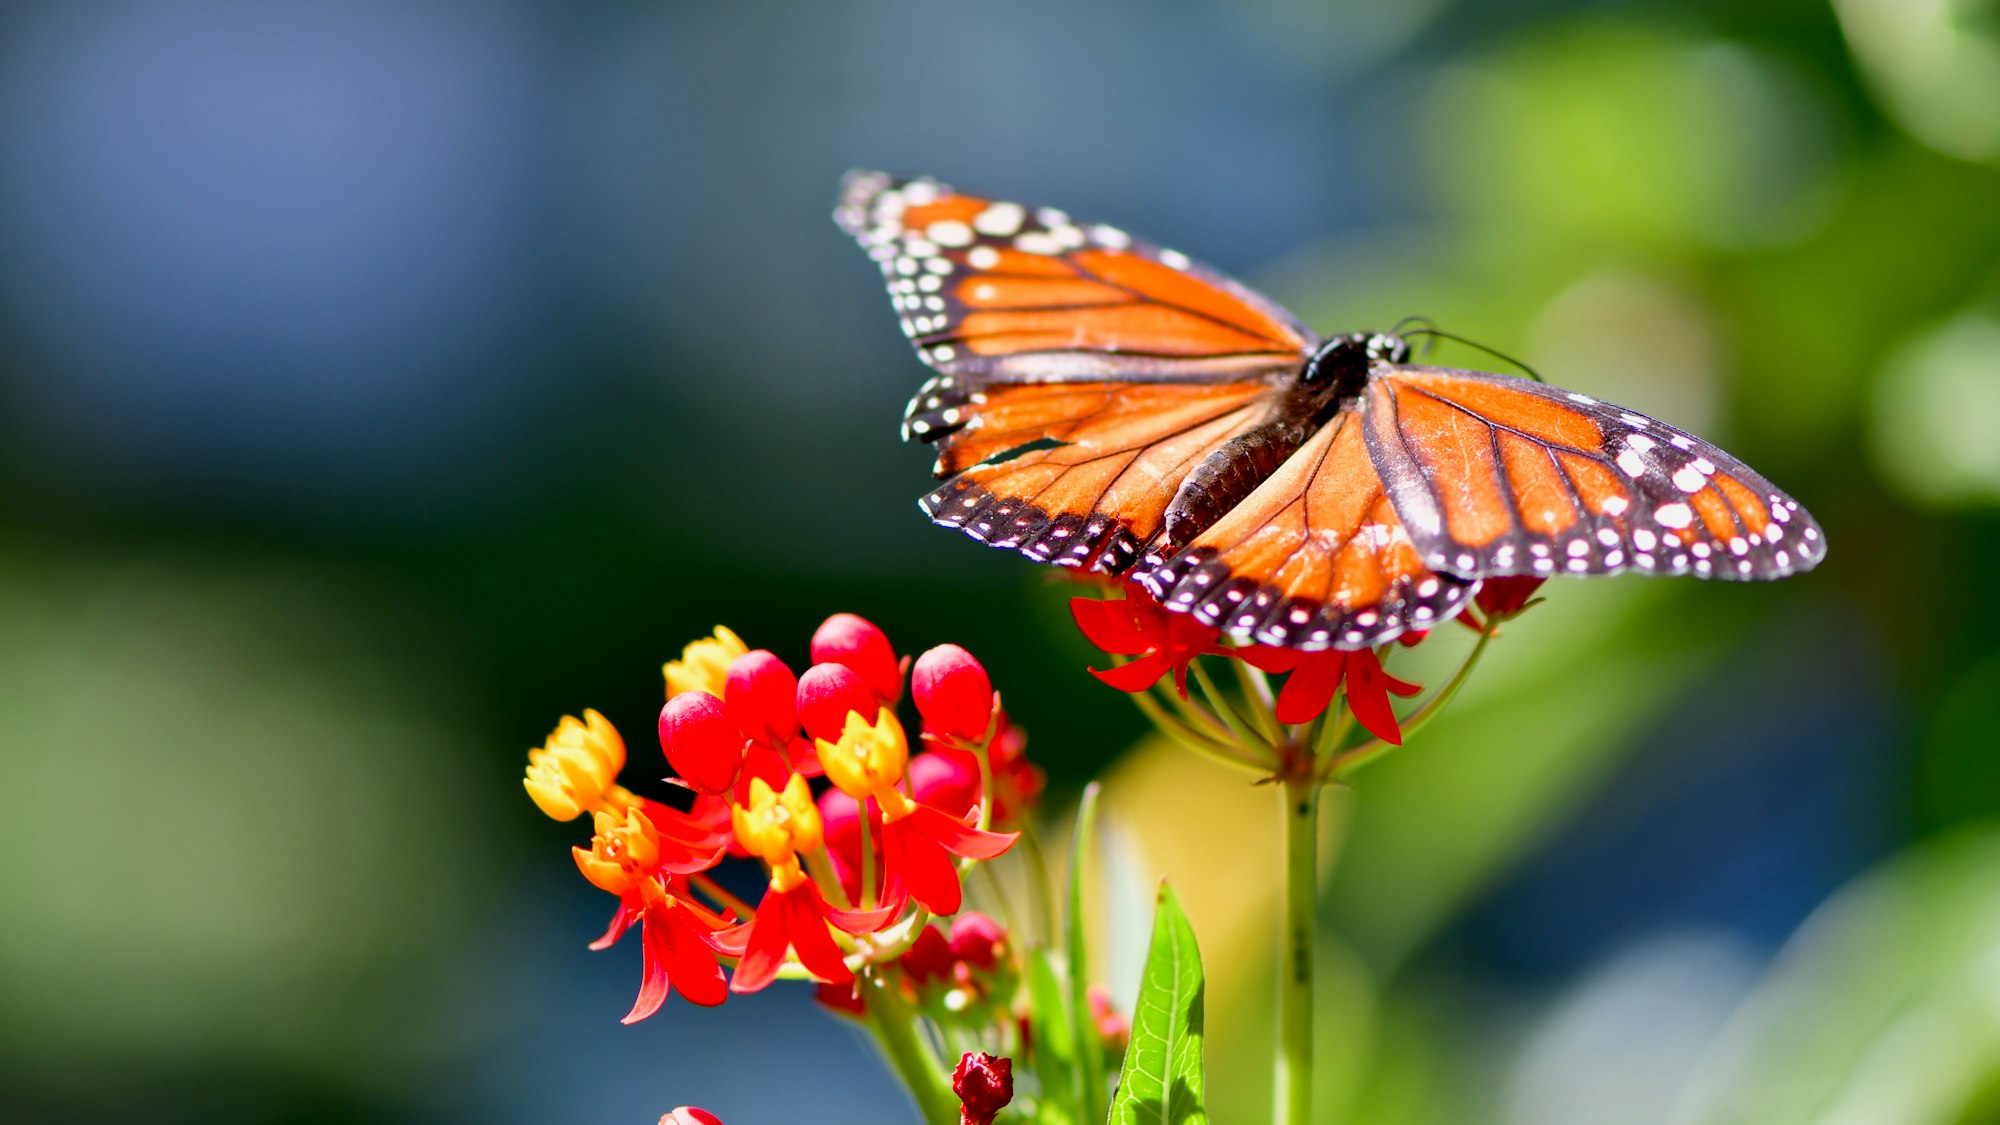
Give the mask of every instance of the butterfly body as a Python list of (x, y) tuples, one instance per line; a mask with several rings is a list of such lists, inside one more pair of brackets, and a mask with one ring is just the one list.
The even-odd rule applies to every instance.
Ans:
[(918, 391), (905, 415), (904, 436), (937, 444), (940, 486), (919, 503), (935, 522), (1039, 561), (1125, 578), (1237, 639), (1309, 650), (1374, 646), (1457, 613), (1485, 577), (1640, 572), (1736, 579), (1776, 578), (1817, 564), (1824, 537), (1800, 506), (1725, 452), (1661, 422), (1579, 394), (1512, 377), (1410, 364), (1409, 342), (1392, 333), (1317, 336), (1268, 299), (1180, 254), (1062, 212), (959, 194), (937, 182), (858, 172), (848, 178), (835, 218), (879, 261), (907, 336), (937, 374)]

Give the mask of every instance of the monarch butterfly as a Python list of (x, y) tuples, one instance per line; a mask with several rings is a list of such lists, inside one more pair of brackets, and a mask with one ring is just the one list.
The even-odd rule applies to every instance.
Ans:
[(1367, 648), (1455, 615), (1487, 577), (1646, 572), (1729, 579), (1774, 579), (1814, 567), (1825, 551), (1823, 532), (1798, 503), (1721, 449), (1639, 413), (1523, 378), (1412, 364), (1410, 342), (1393, 332), (1319, 337), (1271, 300), (1178, 252), (1061, 211), (961, 194), (934, 180), (855, 171), (846, 178), (834, 218), (879, 263), (906, 335), (935, 374), (908, 404), (903, 434), (938, 446), (935, 474), (946, 481), (919, 502), (932, 521), (1039, 561), (1135, 580), (1171, 610), (1188, 613), (1235, 639), (1306, 650)]

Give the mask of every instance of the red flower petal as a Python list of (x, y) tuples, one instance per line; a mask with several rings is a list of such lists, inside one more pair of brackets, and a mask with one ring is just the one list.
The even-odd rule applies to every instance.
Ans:
[(827, 906), (813, 883), (807, 881), (785, 894), (789, 933), (792, 944), (803, 966), (819, 980), (828, 983), (844, 983), (853, 980), (851, 971), (845, 966), (841, 953), (828, 928)]
[(1134, 611), (1131, 600), (1108, 600), (1078, 597), (1072, 599), (1070, 604), (1073, 617), (1080, 630), (1091, 643), (1103, 651), (1121, 655), (1138, 655), (1156, 646)]
[(1420, 688), (1386, 676), (1372, 651), (1364, 650), (1350, 654), (1346, 681), (1347, 703), (1361, 725), (1383, 740), (1395, 745), (1401, 745), (1401, 735), (1397, 720), (1387, 696), (1392, 682), (1400, 694), (1408, 694)]
[(606, 931), (602, 936), (589, 944), (588, 948), (593, 951), (601, 951), (612, 947), (640, 916), (640, 910), (631, 902), (621, 898), (620, 905), (614, 914)]
[[(1018, 839), (1019, 833), (981, 831), (931, 806), (918, 803), (906, 820), (913, 821), (917, 829), (951, 853), (964, 858), (979, 860), (992, 859), (1005, 852)], [(956, 911), (940, 911), (948, 915)]]
[(745, 993), (761, 990), (775, 980), (790, 942), (787, 930), (787, 915), (782, 896), (774, 890), (767, 890), (750, 923), (743, 950), (730, 982), (730, 992)]
[(642, 929), (642, 986), (633, 1007), (621, 1022), (628, 1025), (641, 1021), (656, 1013), (665, 1001), (670, 989), (664, 931), (658, 926), (644, 925)]
[(684, 906), (678, 905), (654, 909), (649, 923), (663, 931), (666, 957), (673, 986), (689, 1002), (702, 1006), (717, 1006), (725, 1001), (727, 994), (725, 979), (714, 952), (703, 939), (705, 928), (698, 925)]
[(1276, 700), (1275, 715), (1279, 722), (1289, 724), (1304, 723), (1316, 718), (1327, 709), (1348, 665), (1348, 653), (1330, 650), (1305, 655), (1288, 677)]
[(934, 914), (947, 915), (956, 913), (962, 903), (962, 891), (951, 855), (935, 840), (926, 835), (917, 825), (914, 814), (884, 825), (883, 838), (886, 865), (898, 893), (905, 893)]
[[(1164, 652), (1153, 652), (1136, 660), (1105, 670), (1090, 668), (1090, 673), (1101, 681), (1119, 690), (1129, 692), (1139, 692), (1147, 690), (1173, 667), (1171, 660)], [(1185, 698), (1184, 680), (1181, 684), (1181, 694)], [(1179, 674), (1181, 669), (1173, 669)]]

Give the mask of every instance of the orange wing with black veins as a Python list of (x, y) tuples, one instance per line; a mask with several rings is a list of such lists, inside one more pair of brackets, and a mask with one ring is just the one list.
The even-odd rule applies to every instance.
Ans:
[(1822, 530), (1797, 502), (1720, 448), (1641, 414), (1529, 380), (1478, 372), (1412, 366), (1395, 368), (1374, 380), (1366, 393), (1369, 449), (1377, 470), (1427, 565), (1469, 578), (1505, 575), (1604, 574), (1632, 571), (1746, 580), (1779, 578), (1815, 566), (1826, 549)]
[(1368, 457), (1364, 411), (1343, 410), (1244, 500), (1175, 556), (1133, 577), (1171, 609), (1189, 613), (1236, 639), (1309, 650), (1365, 648), (1388, 641), (1410, 629), (1426, 629), (1459, 612), (1478, 584), (1427, 568)]

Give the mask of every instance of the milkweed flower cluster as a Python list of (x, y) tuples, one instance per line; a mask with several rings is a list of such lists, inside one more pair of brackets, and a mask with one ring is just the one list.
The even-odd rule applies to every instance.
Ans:
[[(958, 645), (939, 646), (912, 661), (898, 657), (884, 632), (859, 616), (830, 617), (811, 637), (811, 666), (798, 676), (770, 650), (752, 650), (726, 626), (692, 643), (663, 668), (667, 698), (657, 725), (670, 783), (692, 794), (685, 808), (637, 795), (619, 783), (627, 753), (621, 734), (598, 712), (563, 718), (542, 747), (530, 751), (524, 786), (538, 808), (560, 822), (590, 817), (592, 840), (571, 850), (583, 878), (619, 900), (609, 928), (590, 948), (607, 948), (636, 926), (642, 951), (642, 984), (626, 1023), (651, 1017), (674, 991), (696, 1005), (716, 1005), (787, 975), (813, 979), (826, 991), (853, 990), (857, 969), (902, 963), (928, 936), (945, 940), (925, 919), (958, 913), (962, 900), (961, 868), (1004, 854), (1019, 836), (1005, 827), (1027, 812), (1042, 785), (980, 662)], [(973, 962), (993, 966), (992, 946), (1005, 940), (983, 916), (968, 915), (954, 924), (949, 942)], [(731, 855), (759, 863), (767, 877), (754, 906), (730, 894), (708, 874)], [(907, 674), (921, 726), (916, 752), (898, 715)], [(957, 986), (978, 993), (983, 981), (970, 973)], [(923, 981), (940, 971), (926, 961)]]
[[(1399, 718), (1391, 698), (1420, 695), (1422, 687), (1388, 674), (1383, 659), (1398, 647), (1412, 647), (1426, 640), (1430, 630), (1412, 631), (1377, 649), (1304, 651), (1267, 645), (1225, 645), (1220, 628), (1168, 609), (1142, 587), (1127, 582), (1117, 598), (1072, 598), (1072, 616), (1087, 641), (1115, 659), (1110, 667), (1089, 669), (1099, 680), (1131, 695), (1168, 736), (1207, 754), (1284, 777), (1323, 781), (1382, 746), (1401, 745), (1406, 723)], [(1498, 625), (1532, 605), (1543, 578), (1488, 579), (1458, 619), (1482, 638), (1458, 674), (1412, 717), (1420, 723), (1451, 695)], [(1220, 658), (1236, 671), (1240, 692), (1225, 696), (1202, 670), (1203, 657)], [(1346, 746), (1351, 726), (1359, 726), (1375, 745)], [(1191, 701), (1188, 684), (1191, 672), (1202, 685), (1206, 706)], [(1266, 675), (1284, 675), (1283, 687), (1272, 690)], [(1341, 715), (1329, 717), (1336, 700), (1345, 700)]]

